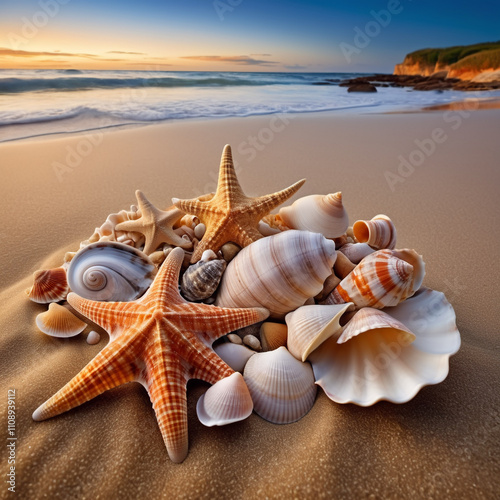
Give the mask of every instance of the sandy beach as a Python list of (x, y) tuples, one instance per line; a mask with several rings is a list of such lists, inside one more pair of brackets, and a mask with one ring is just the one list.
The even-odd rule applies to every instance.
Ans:
[[(413, 114), (371, 114), (332, 112), (182, 121), (69, 135), (55, 135), (0, 144), (0, 167), (4, 200), (4, 222), (0, 230), (1, 294), (0, 378), (2, 387), (1, 423), (6, 432), (8, 389), (16, 390), (16, 492), (20, 498), (80, 499), (189, 498), (251, 499), (256, 498), (440, 498), (495, 499), (500, 491), (500, 420), (498, 312), (498, 250), (500, 243), (498, 189), (500, 185), (498, 127), (500, 110), (471, 110), (450, 108)], [(253, 414), (243, 422), (220, 428), (205, 428), (196, 418), (195, 403), (209, 385), (195, 380), (188, 385), (189, 455), (180, 466), (169, 459), (146, 391), (137, 383), (122, 386), (60, 416), (41, 422), (32, 422), (32, 412), (84, 367), (106, 344), (108, 337), (101, 329), (101, 343), (91, 346), (84, 340), (91, 328), (71, 340), (51, 338), (38, 331), (34, 317), (47, 308), (29, 301), (24, 292), (30, 286), (34, 270), (59, 266), (66, 251), (75, 251), (109, 215), (135, 203), (134, 191), (140, 188), (157, 207), (167, 208), (172, 197), (191, 198), (214, 190), (223, 145), (231, 144), (241, 186), (249, 196), (272, 193), (306, 176), (307, 181), (295, 198), (309, 194), (341, 191), (350, 223), (382, 213), (390, 215), (398, 230), (398, 248), (414, 248), (425, 258), (427, 274), (423, 285), (444, 292), (455, 310), (463, 347), (450, 360), (450, 374), (442, 384), (423, 388), (411, 402), (401, 405), (382, 402), (368, 408), (332, 403), (320, 389), (313, 409), (297, 423), (276, 426)], [(3, 479), (8, 471), (5, 448), (0, 469)], [(8, 499), (5, 482), (0, 497)]]

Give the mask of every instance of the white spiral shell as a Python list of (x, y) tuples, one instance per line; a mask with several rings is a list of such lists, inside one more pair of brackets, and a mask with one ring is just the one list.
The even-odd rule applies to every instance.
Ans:
[(103, 301), (129, 301), (137, 299), (148, 289), (152, 282), (155, 274), (155, 266), (146, 255), (132, 247), (116, 242), (101, 241), (84, 247), (73, 257), (68, 270), (68, 282), (71, 290), (82, 297), (92, 300)]

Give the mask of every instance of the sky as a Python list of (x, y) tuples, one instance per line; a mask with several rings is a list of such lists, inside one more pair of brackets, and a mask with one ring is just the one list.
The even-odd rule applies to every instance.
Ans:
[(458, 0), (355, 0), (345, 1), (318, 0), (71, 0), (0, 0), (0, 68), (85, 69), (220, 71), (246, 71), (371, 72), (392, 72), (395, 64), (401, 62), (407, 53), (426, 47), (442, 47), (500, 40), (500, 2), (496, 0), (478, 0), (474, 2)]

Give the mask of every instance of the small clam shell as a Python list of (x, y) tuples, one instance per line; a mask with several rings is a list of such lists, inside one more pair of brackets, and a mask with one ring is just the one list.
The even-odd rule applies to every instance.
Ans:
[(328, 238), (336, 238), (342, 236), (346, 231), (348, 227), (348, 217), (342, 203), (342, 195), (340, 191), (336, 193), (325, 195), (312, 195), (300, 198), (294, 202), (291, 206), (281, 208), (278, 215), (289, 228), (321, 233)]
[(312, 408), (316, 395), (316, 389), (313, 373), (310, 365), (299, 361), (290, 354), (284, 346), (275, 350), (256, 354), (250, 358), (245, 367), (244, 377), (253, 400), (255, 412), (268, 421), (279, 424), (291, 423), (300, 419)]
[(391, 249), (395, 249), (397, 235), (395, 225), (387, 215), (379, 214), (371, 219), (370, 221), (360, 220), (356, 221), (353, 226), (353, 232), (354, 236), (359, 243), (365, 243), (376, 249), (382, 249), (386, 248)]
[(358, 264), (362, 259), (371, 254), (374, 253), (375, 250), (371, 248), (368, 244), (364, 243), (348, 243), (339, 248), (339, 252), (343, 253), (349, 260), (355, 264)]
[(356, 267), (335, 289), (323, 302), (323, 304), (338, 304), (348, 302), (353, 302), (357, 308), (372, 307), (379, 309), (389, 306), (395, 306), (400, 302), (411, 296), (420, 288), (425, 272), (425, 265), (422, 258), (413, 250), (387, 250), (377, 251), (364, 258)]
[(32, 287), (27, 290), (28, 297), (33, 301), (39, 303), (44, 303), (57, 302), (65, 299), (69, 291), (67, 280), (66, 272), (64, 268), (60, 267), (55, 269), (45, 270), (38, 270), (33, 274), (34, 282)]
[(238, 372), (220, 380), (213, 385), (199, 398), (196, 409), (199, 420), (204, 425), (209, 427), (226, 425), (232, 423), (243, 420), (251, 415), (253, 408), (253, 402), (242, 375)]
[(343, 314), (348, 310), (354, 310), (354, 305), (351, 303), (336, 305), (319, 305), (303, 306), (288, 314), (285, 319), (288, 327), (288, 339), (287, 343), (290, 353), (295, 356), (298, 360), (305, 361), (310, 354), (312, 352), (327, 339), (332, 336), (337, 336), (341, 333), (342, 328), (339, 322)]
[(287, 340), (287, 325), (279, 323), (269, 322), (263, 322), (260, 328), (260, 337), (263, 351), (269, 351), (274, 350), (282, 346), (286, 346)]
[(313, 366), (316, 383), (322, 387), (328, 397), (338, 403), (353, 403), (363, 406), (369, 406), (381, 400), (386, 400), (396, 403), (403, 403), (412, 399), (423, 386), (441, 382), (447, 376), (449, 355), (427, 353), (417, 348), (412, 340), (417, 337), (406, 326), (382, 311), (369, 308), (364, 308), (356, 313), (348, 323), (339, 339), (331, 338), (321, 345), (309, 358)]
[(192, 301), (202, 300), (211, 296), (217, 288), (226, 267), (226, 261), (217, 259), (205, 261), (201, 260), (195, 264), (189, 266), (183, 275), (181, 282), (181, 293), (187, 300)]
[(84, 298), (101, 301), (129, 301), (137, 299), (148, 289), (152, 282), (156, 271), (155, 265), (147, 256), (135, 248), (116, 242), (98, 242), (82, 248), (71, 261), (68, 271), (68, 282), (72, 291)]
[(87, 324), (78, 318), (66, 308), (55, 303), (50, 303), (48, 311), (37, 315), (36, 320), (37, 327), (45, 334), (55, 337), (64, 338), (76, 336), (86, 328)]
[(255, 352), (240, 344), (225, 342), (215, 346), (214, 350), (219, 357), (229, 366), (234, 370), (238, 372), (243, 372), (245, 366), (248, 360)]

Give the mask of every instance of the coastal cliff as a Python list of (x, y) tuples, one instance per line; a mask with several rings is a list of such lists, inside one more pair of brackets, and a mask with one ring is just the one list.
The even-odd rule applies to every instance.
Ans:
[(463, 80), (483, 82), (494, 81), (500, 81), (500, 42), (489, 42), (480, 44), (465, 46), (458, 46), (446, 48), (435, 48), (418, 50), (407, 55), (402, 63), (395, 65), (394, 75), (413, 75), (430, 76), (435, 75)]

